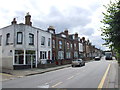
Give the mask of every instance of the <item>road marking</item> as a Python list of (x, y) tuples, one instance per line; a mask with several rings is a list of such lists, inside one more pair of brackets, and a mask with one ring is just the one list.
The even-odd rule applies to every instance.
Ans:
[(68, 80), (73, 78), (75, 76), (72, 76), (68, 78)]
[(12, 75), (2, 73), (0, 73), (0, 75), (10, 76), (14, 76)]
[(53, 88), (57, 86), (63, 82), (60, 82), (56, 84), (51, 87)]
[(109, 64), (107, 69), (100, 83), (98, 87), (98, 90), (102, 90), (101, 89), (103, 86), (105, 80), (108, 72), (110, 68), (110, 65), (112, 64)]

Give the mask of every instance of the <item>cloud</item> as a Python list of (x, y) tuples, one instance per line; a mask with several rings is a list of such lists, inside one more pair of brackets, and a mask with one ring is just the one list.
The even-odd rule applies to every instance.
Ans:
[(56, 29), (57, 32), (61, 32), (62, 31), (66, 28), (68, 28), (70, 30), (73, 28), (80, 26), (84, 27), (85, 26), (91, 22), (91, 20), (88, 15), (88, 14), (91, 15), (91, 14), (92, 13), (87, 10), (82, 8), (76, 7), (74, 7), (68, 8), (61, 12), (58, 8), (54, 7), (51, 7), (49, 12), (48, 14), (43, 16), (44, 17), (40, 17), (38, 20), (34, 20), (35, 25), (45, 28), (46, 28), (46, 25), (53, 25)]
[[(72, 33), (78, 32), (80, 36), (85, 36), (90, 39), (91, 39), (90, 41), (94, 43), (97, 47), (98, 46), (103, 43), (103, 40), (101, 39), (100, 32), (98, 30), (100, 26), (100, 22), (98, 22), (102, 19), (102, 15), (101, 14), (104, 9), (103, 10), (102, 5), (106, 4), (110, 1), (108, 0), (105, 1), (101, 0), (68, 0), (70, 1), (64, 0), (18, 0), (1, 0), (0, 3), (0, 11), (1, 15), (0, 20), (3, 22), (0, 22), (0, 28), (4, 27), (10, 24), (13, 18), (16, 17), (17, 17), (18, 24), (19, 23), (24, 23), (24, 18), (26, 13), (29, 12), (30, 12), (31, 16), (31, 19), (34, 27), (37, 27), (45, 30), (51, 25), (55, 27), (57, 33), (61, 32), (65, 29), (67, 28), (71, 34)], [(98, 44), (99, 43), (101, 44)]]

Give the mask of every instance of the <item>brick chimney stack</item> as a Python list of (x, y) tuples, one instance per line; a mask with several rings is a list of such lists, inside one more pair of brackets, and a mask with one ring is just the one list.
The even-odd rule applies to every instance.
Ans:
[(17, 24), (16, 18), (13, 18), (13, 21), (11, 22), (12, 26), (13, 24)]
[(68, 35), (68, 31), (67, 28), (64, 32), (67, 37)]
[(31, 26), (32, 26), (31, 17), (31, 15), (29, 15), (29, 11), (25, 17), (25, 24)]
[(75, 39), (78, 39), (78, 33), (75, 33)]
[(82, 43), (82, 39), (80, 39), (80, 43)]
[(85, 41), (85, 37), (82, 37), (82, 40)]
[(49, 32), (53, 33), (54, 35), (55, 33), (55, 28), (53, 26), (49, 26), (48, 31)]

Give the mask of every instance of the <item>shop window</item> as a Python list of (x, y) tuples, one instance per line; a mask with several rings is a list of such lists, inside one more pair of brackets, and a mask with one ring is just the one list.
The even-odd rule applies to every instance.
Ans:
[(18, 64), (23, 64), (24, 62), (24, 51), (22, 50), (15, 50), (15, 62), (13, 63)]

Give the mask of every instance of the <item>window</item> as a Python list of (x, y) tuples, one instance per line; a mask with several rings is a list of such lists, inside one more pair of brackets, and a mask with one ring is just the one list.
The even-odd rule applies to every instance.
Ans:
[(71, 50), (72, 48), (72, 42), (71, 44)]
[(46, 51), (40, 51), (40, 59), (46, 59), (47, 58), (46, 55)]
[(76, 43), (74, 43), (74, 49), (76, 49)]
[(17, 44), (22, 44), (23, 37), (22, 32), (17, 32)]
[(29, 45), (34, 45), (34, 35), (30, 33), (29, 34)]
[(13, 63), (18, 64), (24, 64), (24, 51), (22, 50), (15, 50), (15, 62)]
[(6, 45), (9, 45), (10, 39), (10, 34), (9, 32), (6, 36)]
[(53, 38), (53, 48), (55, 48), (55, 40)]
[(42, 36), (41, 41), (41, 45), (45, 45), (45, 38), (46, 37)]
[(76, 50), (74, 53), (74, 57), (77, 58), (78, 58), (78, 52)]
[(64, 52), (62, 51), (58, 51), (58, 59), (64, 59)]
[(59, 41), (59, 49), (62, 49), (62, 41)]
[(29, 65), (31, 64), (31, 59), (32, 61), (32, 63), (35, 64), (36, 62), (36, 58), (35, 51), (33, 50), (26, 50), (26, 64)]
[(67, 59), (71, 58), (71, 56), (70, 52), (66, 52), (66, 57)]
[(67, 49), (71, 48), (70, 47), (69, 43), (67, 41)]
[(2, 35), (0, 35), (0, 47), (2, 43)]
[(48, 46), (50, 46), (50, 38), (48, 38)]

